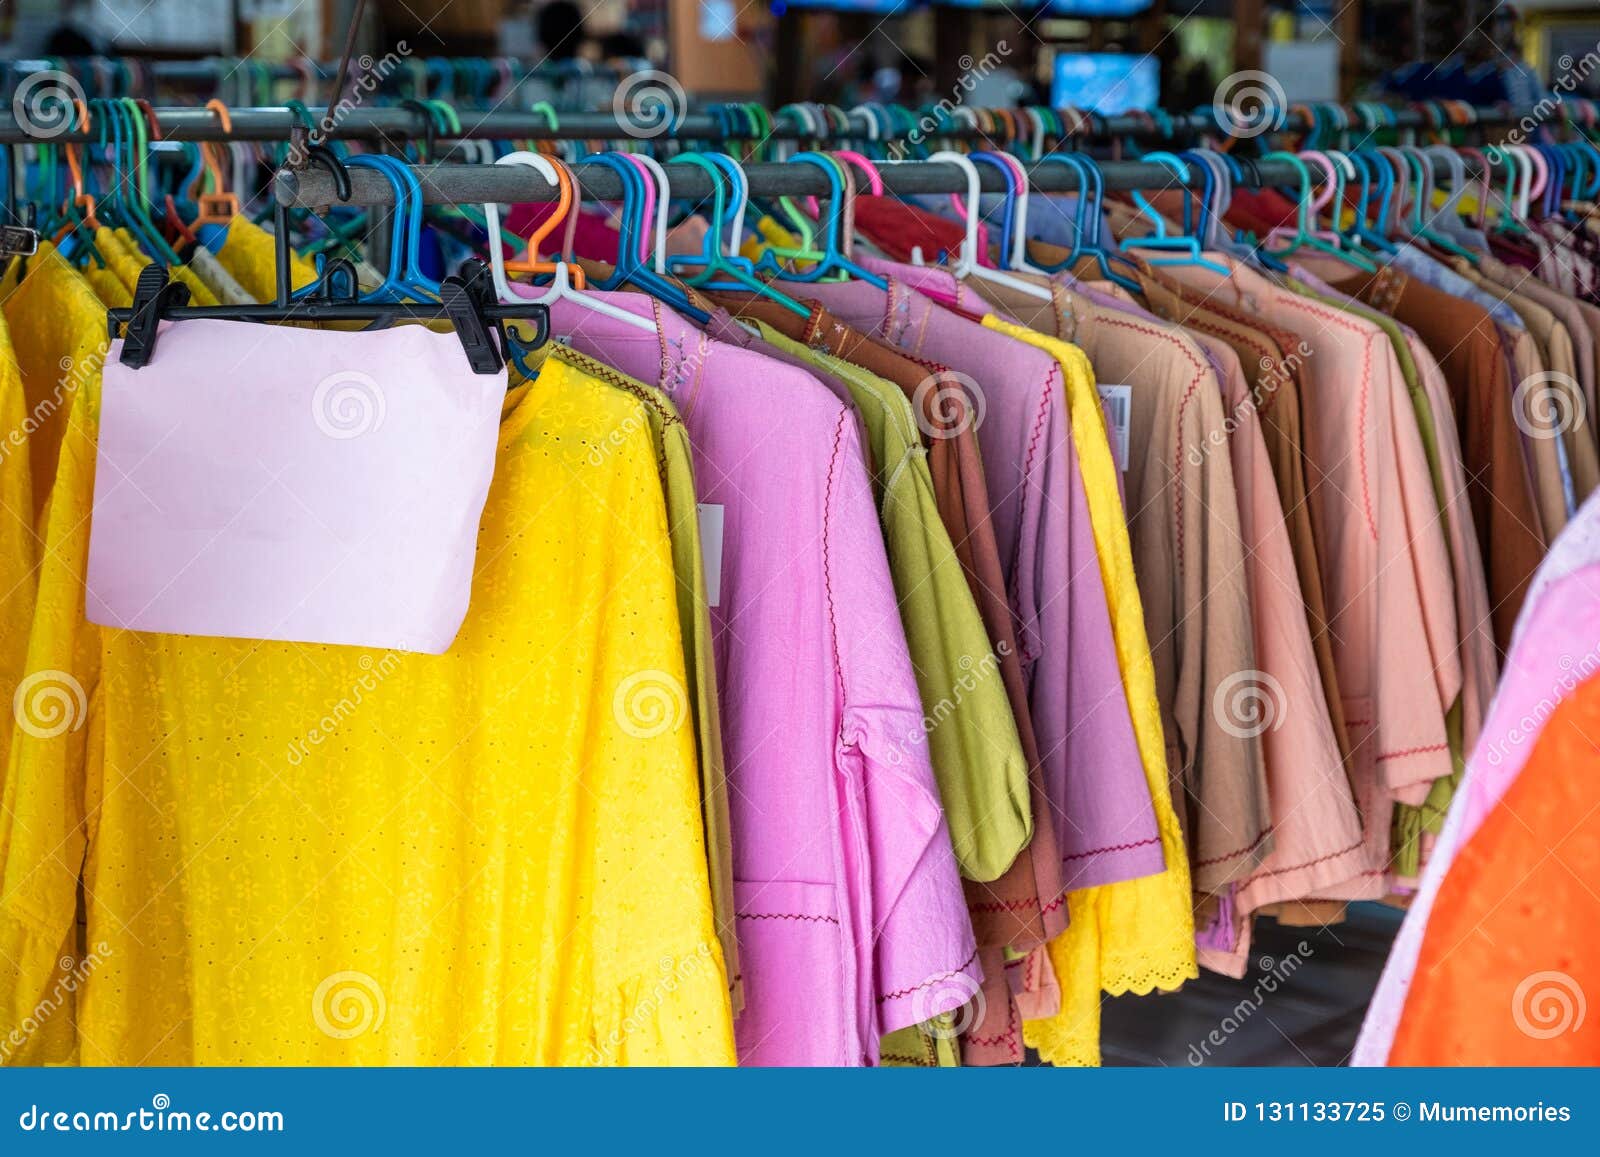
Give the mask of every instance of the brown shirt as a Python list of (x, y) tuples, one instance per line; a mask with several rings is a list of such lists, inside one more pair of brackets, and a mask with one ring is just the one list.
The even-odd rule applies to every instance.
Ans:
[(1486, 310), (1389, 267), (1371, 275), (1359, 274), (1333, 285), (1414, 329), (1438, 362), (1450, 388), (1468, 480), (1473, 519), (1488, 568), (1496, 641), (1501, 650), (1507, 648), (1531, 578), (1543, 557), (1546, 545), (1528, 476), (1520, 432), (1515, 422), (1508, 356), (1500, 334)]

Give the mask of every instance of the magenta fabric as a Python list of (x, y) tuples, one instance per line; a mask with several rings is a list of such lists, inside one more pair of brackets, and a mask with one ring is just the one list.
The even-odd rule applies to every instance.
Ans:
[(1600, 602), (1593, 593), (1600, 588), (1600, 492), (1588, 498), (1558, 538), (1536, 574), (1518, 618), (1500, 682), (1450, 812), (1435, 845), (1377, 987), (1350, 1063), (1356, 1066), (1386, 1065), (1437, 894), (1459, 849), (1471, 838), (1520, 774), (1545, 722), (1578, 687), (1600, 672)]
[(923, 736), (923, 711), (909, 658), (854, 413), (808, 372), (712, 339), (643, 294), (605, 293), (602, 300), (656, 321), (659, 337), (565, 301), (551, 307), (556, 337), (633, 377), (658, 384), (673, 398), (691, 437), (700, 503), (724, 508), (719, 603), (711, 608), (730, 791), (738, 932), (747, 1004), (736, 1027), (742, 1065), (855, 1065), (876, 1063), (880, 1035), (964, 1005), (982, 984), (977, 949)]
[[(609, 223), (609, 215), (580, 207), (572, 250), (576, 256), (613, 265), (617, 263), (620, 235)], [(505, 227), (509, 232), (526, 239), (545, 221), (554, 215), (556, 202), (516, 204), (509, 213)], [(544, 241), (547, 259), (552, 248), (558, 248), (565, 229), (564, 225)], [(519, 259), (526, 259), (526, 250), (515, 255)]]
[(121, 342), (105, 358), (85, 611), (90, 622), (137, 631), (377, 647), (437, 654), (449, 648), (468, 608), (478, 527), (493, 470), (506, 375), (473, 373), (456, 336), (409, 325), (373, 333), (341, 333), (217, 320), (165, 323), (152, 362), (137, 371), (120, 364)]
[[(978, 437), (992, 502), (996, 537), (1019, 630), (1030, 700), (1068, 888), (1086, 888), (1162, 872), (1164, 857), (1122, 683), (1084, 488), (1071, 435), (1061, 366), (1051, 355), (946, 310), (896, 279), (904, 267), (877, 262), (877, 270), (891, 276), (888, 292), (861, 281), (795, 287), (795, 291), (820, 301), (843, 320), (916, 356), (934, 360), (967, 377), (979, 403)], [(945, 293), (963, 292), (946, 271), (921, 270), (923, 279), (946, 278)]]

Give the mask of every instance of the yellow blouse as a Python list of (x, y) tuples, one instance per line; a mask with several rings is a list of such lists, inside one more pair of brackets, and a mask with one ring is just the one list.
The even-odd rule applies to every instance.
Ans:
[(648, 425), (637, 401), (557, 361), (507, 398), (493, 483), (481, 524), (470, 614), (444, 656), (118, 631), (88, 625), (81, 615), (99, 404), (98, 378), (77, 393), (53, 499), (27, 666), (68, 694), (68, 724), (17, 732), (0, 833), (0, 1041), (62, 980), (55, 958), (72, 935), (81, 884), (88, 974), (57, 1019), (76, 1023), (76, 1059), (87, 1064), (733, 1064), (735, 1054), (723, 965), (713, 926), (666, 519)]
[(1162, 874), (1069, 893), (1070, 925), (1047, 947), (1062, 991), (1061, 1009), (1055, 1017), (1024, 1022), (1024, 1040), (1046, 1060), (1058, 1064), (1099, 1064), (1100, 991), (1117, 994), (1175, 988), (1197, 974), (1188, 855), (1171, 799), (1155, 678), (1123, 509), (1100, 401), (1088, 359), (1078, 347), (989, 315), (983, 324), (1052, 354), (1063, 367), (1074, 448), (1077, 452), (1126, 695), (1160, 833), (1166, 866)]
[(59, 449), (75, 394), (86, 380), (98, 380), (108, 342), (105, 307), (87, 282), (47, 241), (41, 243), (37, 254), (30, 258), (26, 277), (18, 277), (21, 261), (13, 261), (7, 275), (2, 309), (10, 332), (21, 377), (27, 414), (26, 456), (29, 463), (35, 524), (53, 485)]
[[(8, 704), (22, 675), (33, 608), (38, 552), (27, 441), (28, 410), (20, 373), (12, 347), (8, 324), (0, 318), (0, 693)], [(10, 738), (9, 718), (0, 716), (6, 723), (0, 727), (0, 784), (4, 781)]]
[[(95, 234), (95, 245), (105, 259), (110, 270), (126, 288), (127, 300), (115, 304), (130, 305), (132, 292), (136, 287), (138, 276), (152, 259), (144, 253), (134, 235), (125, 228), (120, 227), (114, 230), (100, 227)], [(168, 265), (170, 276), (188, 287), (191, 295), (190, 304), (198, 306), (212, 306), (218, 304), (217, 298), (199, 277), (185, 265)], [(91, 268), (89, 276), (98, 293), (111, 305), (111, 294), (105, 291)]]
[[(236, 215), (229, 222), (226, 240), (216, 254), (219, 261), (244, 289), (259, 302), (270, 303), (276, 296), (276, 270), (275, 241), (272, 235), (243, 216)], [(314, 264), (291, 251), (291, 287), (297, 289), (315, 281), (317, 276)]]

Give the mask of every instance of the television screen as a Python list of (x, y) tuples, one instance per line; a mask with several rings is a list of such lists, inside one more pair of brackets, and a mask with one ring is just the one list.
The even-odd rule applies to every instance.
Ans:
[(1159, 108), (1159, 64), (1154, 57), (1123, 54), (1064, 53), (1056, 57), (1051, 100), (1055, 107), (1072, 106), (1111, 116), (1140, 110), (1149, 111)]

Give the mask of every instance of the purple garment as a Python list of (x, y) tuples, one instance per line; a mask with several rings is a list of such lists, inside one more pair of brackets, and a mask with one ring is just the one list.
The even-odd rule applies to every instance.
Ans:
[(1500, 682), (1450, 810), (1378, 984), (1350, 1063), (1361, 1067), (1386, 1065), (1437, 894), (1455, 857), (1516, 780), (1547, 719), (1579, 686), (1600, 672), (1600, 602), (1593, 594), (1600, 586), (1600, 492), (1587, 499), (1553, 546), (1536, 574), (1518, 618)]
[(820, 301), (841, 319), (914, 355), (935, 361), (963, 375), (978, 404), (980, 448), (991, 498), (995, 533), (1013, 610), (1017, 616), (1030, 704), (1041, 750), (1045, 790), (1051, 802), (1068, 889), (1082, 889), (1160, 873), (1165, 862), (1120, 672), (1084, 488), (1071, 435), (1061, 365), (1048, 353), (961, 317), (891, 278), (888, 292), (861, 281), (799, 287), (795, 291)]
[(855, 1065), (876, 1063), (880, 1035), (966, 1004), (982, 983), (975, 941), (924, 738), (922, 705), (913, 675), (854, 413), (809, 373), (708, 337), (649, 297), (620, 291), (595, 296), (657, 323), (659, 337), (569, 302), (551, 306), (552, 332), (575, 347), (670, 394), (690, 434), (701, 506), (722, 506), (724, 535), (718, 601), (711, 610), (730, 794), (738, 934), (747, 1003), (736, 1027), (742, 1065)]

